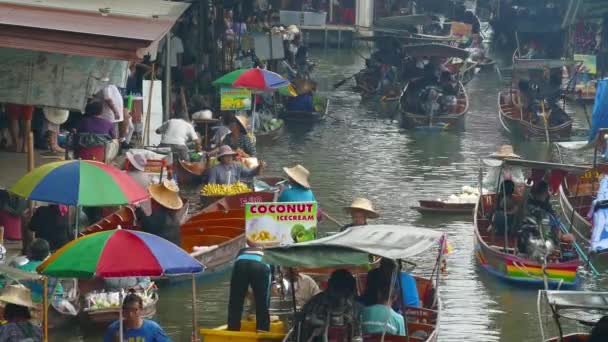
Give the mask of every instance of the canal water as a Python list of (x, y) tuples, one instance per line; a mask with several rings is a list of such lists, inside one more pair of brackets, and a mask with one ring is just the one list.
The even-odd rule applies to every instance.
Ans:
[[(442, 274), (440, 294), (443, 304), (439, 336), (441, 341), (540, 341), (536, 309), (537, 291), (512, 288), (479, 271), (473, 254), (474, 244), (472, 217), (423, 217), (409, 207), (417, 205), (418, 200), (444, 198), (461, 191), (462, 185), (476, 185), (480, 157), (488, 156), (502, 144), (515, 143), (516, 152), (528, 158), (548, 160), (552, 150), (546, 143), (525, 143), (511, 142), (502, 132), (497, 116), (497, 93), (502, 86), (496, 72), (481, 72), (467, 87), (471, 104), (463, 132), (447, 133), (412, 132), (400, 130), (390, 116), (380, 113), (373, 104), (362, 103), (359, 95), (352, 90), (352, 81), (334, 92), (332, 84), (359, 71), (364, 62), (358, 53), (345, 50), (313, 51), (313, 59), (318, 63), (314, 75), (324, 93), (330, 97), (330, 119), (313, 127), (288, 127), (284, 135), (273, 144), (258, 146), (259, 156), (269, 164), (269, 174), (280, 173), (281, 167), (300, 163), (310, 170), (313, 189), (324, 211), (346, 223), (347, 219), (341, 209), (355, 196), (369, 197), (383, 214), (375, 223), (398, 224), (429, 228), (447, 233), (454, 250), (448, 257), (446, 273)], [(191, 294), (190, 283), (161, 288), (157, 320), (176, 341), (188, 341), (191, 333)], [(213, 327), (225, 323), (229, 275), (223, 274), (212, 278), (199, 286), (197, 313), (200, 327)], [(53, 340), (79, 340), (99, 337), (73, 328), (52, 334)], [(426, 273), (433, 262), (434, 254), (417, 259), (421, 273)], [(582, 288), (599, 289), (603, 283), (585, 278)], [(588, 127), (583, 113), (577, 113), (576, 128), (583, 130)], [(336, 229), (331, 222), (323, 222), (326, 230)], [(368, 55), (369, 51), (362, 49), (361, 54)]]

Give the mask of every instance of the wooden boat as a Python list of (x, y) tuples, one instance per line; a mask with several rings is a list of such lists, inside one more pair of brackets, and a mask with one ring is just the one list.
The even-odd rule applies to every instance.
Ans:
[(535, 123), (531, 121), (534, 114), (529, 112), (522, 112), (521, 107), (515, 103), (520, 91), (516, 89), (508, 89), (499, 93), (498, 97), (499, 115), (499, 120), (504, 130), (511, 135), (522, 137), (526, 139), (547, 139), (547, 134), (550, 140), (560, 140), (569, 138), (571, 134), (573, 122), (572, 117), (556, 125), (546, 127), (542, 118)]
[[(48, 324), (50, 329), (57, 329), (62, 328), (74, 321), (78, 316), (71, 313), (64, 307), (59, 307), (55, 301), (51, 301), (51, 305), (49, 306), (48, 317)], [(62, 279), (61, 282), (63, 286), (66, 297), (64, 297), (74, 309), (76, 313), (80, 313), (81, 306), (80, 301), (81, 299), (79, 291), (67, 291), (71, 288), (67, 285), (68, 279)], [(72, 286), (76, 286), (76, 280), (72, 280), (74, 285)]]
[[(118, 210), (99, 221), (85, 228), (81, 231), (81, 235), (86, 235), (98, 232), (115, 229), (119, 226), (123, 229), (128, 229), (139, 230), (140, 228), (137, 223), (134, 209), (129, 206), (121, 206)], [(181, 222), (185, 222), (188, 216), (190, 204), (188, 198), (182, 198), (184, 205), (179, 211), (178, 214)]]
[(575, 235), (577, 242), (581, 243), (584, 247), (589, 247), (592, 228), (592, 224), (587, 218), (591, 205), (597, 194), (599, 182), (583, 183), (578, 183), (580, 182), (569, 177), (564, 179), (559, 189), (559, 203), (564, 215), (565, 221), (571, 229), (570, 232)]
[(422, 214), (444, 214), (448, 215), (452, 214), (457, 215), (469, 215), (472, 213), (476, 203), (447, 203), (442, 201), (424, 200), (420, 200), (418, 205), (410, 208), (416, 210)]
[(272, 130), (263, 132), (259, 132), (259, 131), (255, 133), (255, 137), (256, 143), (271, 143), (278, 139), (283, 133), (284, 131), (284, 124), (283, 122), (280, 126)]
[[(547, 285), (552, 288), (572, 288), (578, 286), (578, 268), (580, 264), (579, 253), (572, 249), (572, 255), (564, 254), (558, 247), (559, 259), (546, 260), (545, 264), (540, 260), (531, 258), (526, 254), (522, 254), (517, 250), (518, 240), (514, 233), (507, 238), (493, 234), (489, 229), (493, 228), (492, 223), (487, 214), (493, 212), (497, 206), (497, 193), (489, 193), (481, 195), (475, 207), (474, 216), (475, 244), (475, 256), (480, 266), (490, 274), (504, 281), (517, 285), (536, 287), (545, 287), (545, 274)], [(585, 168), (572, 165), (546, 163), (514, 159), (506, 159), (501, 162), (511, 168), (519, 167), (542, 171), (551, 170), (557, 170), (567, 173), (585, 172)], [(559, 220), (554, 216), (551, 220)]]
[(329, 99), (315, 96), (314, 103), (321, 103), (321, 107), (312, 112), (300, 111), (294, 111), (284, 110), (280, 115), (281, 118), (287, 122), (300, 123), (315, 123), (324, 120), (328, 113), (330, 100)]
[(245, 233), (245, 204), (249, 202), (272, 202), (275, 196), (274, 192), (253, 192), (251, 193), (231, 196), (227, 196), (213, 203), (195, 214), (180, 227), (181, 247), (206, 266), (206, 273), (219, 270), (226, 266), (230, 265), (241, 248), (245, 247), (246, 242)]
[[(354, 251), (361, 253), (363, 258), (369, 258), (369, 255), (375, 255), (396, 260), (402, 260), (401, 255), (411, 255), (413, 243), (413, 236), (417, 236), (420, 241), (425, 240), (424, 245), (438, 247), (443, 245), (443, 234), (428, 230), (409, 226), (405, 227), (392, 225), (370, 225), (363, 227), (354, 227), (340, 234), (327, 237), (309, 242), (309, 246), (306, 250), (301, 248), (279, 247), (266, 249), (265, 258), (271, 264), (277, 266), (296, 267), (304, 269), (317, 266), (322, 268), (332, 264), (339, 268), (339, 264), (352, 265), (352, 260), (348, 255)], [(441, 302), (438, 293), (438, 283), (435, 278), (438, 274), (434, 271), (430, 278), (420, 277), (414, 277), (418, 292), (421, 306), (417, 307), (403, 306), (403, 311), (407, 317), (406, 322), (409, 335), (427, 336), (423, 338), (410, 337), (410, 341), (436, 341), (438, 337), (438, 328), (440, 321)], [(386, 335), (384, 341), (407, 341), (406, 337), (390, 336)], [(380, 341), (383, 336), (365, 335), (363, 341)], [(319, 260), (324, 255), (331, 255), (331, 260)], [(367, 273), (363, 272), (356, 278), (366, 278)], [(439, 267), (441, 256), (434, 267)], [(320, 283), (321, 289), (326, 284)], [(443, 247), (437, 250), (442, 253)]]
[(401, 125), (405, 128), (411, 129), (426, 128), (445, 130), (448, 129), (457, 129), (462, 127), (466, 113), (468, 112), (469, 102), (468, 96), (466, 90), (461, 82), (458, 83), (457, 105), (449, 112), (445, 112), (431, 117), (425, 114), (420, 113), (418, 106), (419, 100), (418, 92), (414, 82), (409, 82), (404, 91), (401, 100)]
[(203, 160), (200, 162), (190, 162), (178, 160), (173, 163), (175, 175), (176, 175), (178, 184), (183, 186), (196, 185), (202, 183), (202, 176), (207, 168), (207, 163)]
[[(99, 328), (105, 328), (115, 321), (118, 320), (120, 312), (119, 313), (120, 308), (111, 308), (109, 309), (87, 310), (82, 310), (82, 319), (86, 325), (87, 325)], [(140, 316), (144, 319), (152, 319), (156, 313), (156, 308), (158, 300), (158, 294), (154, 293), (152, 296), (153, 300), (151, 302), (144, 306)]]
[[(575, 342), (588, 341), (590, 337), (590, 332), (584, 332), (585, 330), (590, 331), (608, 310), (608, 292), (590, 291), (560, 291), (540, 290), (538, 294), (537, 302), (538, 320), (541, 324), (540, 329), (541, 341), (548, 342)], [(555, 328), (549, 329), (548, 325), (551, 320)], [(553, 335), (546, 336), (547, 333), (558, 334), (554, 338)], [(572, 333), (567, 333), (570, 331), (576, 331)]]

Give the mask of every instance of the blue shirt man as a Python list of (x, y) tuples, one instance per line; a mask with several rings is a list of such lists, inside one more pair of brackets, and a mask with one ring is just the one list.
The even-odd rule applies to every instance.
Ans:
[[(171, 342), (172, 340), (168, 337), (164, 331), (156, 322), (149, 320), (143, 320), (142, 325), (136, 329), (125, 329), (124, 334), (124, 342)], [(115, 321), (109, 327), (104, 338), (104, 342), (114, 342), (119, 333), (119, 322)]]

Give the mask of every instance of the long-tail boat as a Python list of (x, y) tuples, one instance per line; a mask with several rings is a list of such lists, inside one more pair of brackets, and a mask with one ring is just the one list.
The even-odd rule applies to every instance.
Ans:
[[(570, 62), (559, 60), (544, 60), (516, 59), (513, 66), (513, 73), (511, 87), (498, 93), (499, 120), (504, 130), (512, 136), (528, 139), (540, 139), (549, 141), (566, 139), (570, 137), (573, 121), (571, 117), (566, 113), (564, 108), (555, 107), (555, 111), (550, 111), (549, 104), (545, 107), (545, 100), (554, 101), (561, 91), (561, 68)], [(529, 85), (530, 89), (523, 95), (520, 89), (521, 83)], [(532, 105), (534, 101), (540, 101), (536, 112), (532, 111)]]
[[(469, 106), (469, 102), (465, 87), (462, 82), (458, 82), (456, 98), (456, 104), (435, 115), (428, 115), (422, 112), (421, 106), (420, 93), (424, 88), (419, 86), (419, 80), (412, 80), (406, 85), (401, 98), (401, 113), (400, 120), (401, 124), (404, 128), (423, 129), (456, 129), (461, 128)], [(417, 45), (404, 46), (406, 55), (413, 57), (430, 57), (447, 58), (456, 57), (466, 61), (469, 52), (461, 49), (442, 44), (417, 44)], [(438, 90), (439, 83), (435, 86)]]
[[(548, 247), (550, 240), (546, 239), (542, 232), (548, 231), (551, 227), (544, 227), (548, 222), (553, 227), (557, 226), (563, 230), (558, 218), (548, 212), (542, 219), (525, 217), (522, 224), (506, 229), (504, 234), (497, 234), (491, 216), (498, 211), (499, 194), (503, 191), (499, 184), (498, 191), (480, 194), (480, 199), (476, 206), (474, 216), (475, 242), (475, 253), (478, 263), (484, 270), (500, 279), (513, 284), (537, 287), (576, 287), (578, 283), (578, 268), (580, 264), (579, 252), (576, 248), (576, 242), (571, 245), (552, 241), (549, 245), (558, 244), (554, 247)], [(584, 173), (588, 168), (572, 165), (547, 163), (516, 159), (503, 159), (502, 164), (500, 185), (503, 181), (505, 173), (515, 169), (528, 169), (535, 178), (551, 174), (554, 178), (564, 174), (577, 174)], [(516, 184), (516, 198), (526, 199), (528, 190), (524, 184)], [(522, 243), (526, 245), (526, 251), (520, 250)], [(538, 238), (531, 232), (540, 232)], [(532, 225), (525, 226), (530, 221)], [(530, 232), (527, 238), (525, 232)]]

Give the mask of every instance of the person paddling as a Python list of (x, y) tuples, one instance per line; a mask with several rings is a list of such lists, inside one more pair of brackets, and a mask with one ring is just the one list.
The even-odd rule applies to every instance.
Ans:
[(367, 225), (367, 219), (375, 219), (379, 217), (379, 214), (374, 209), (371, 201), (367, 199), (363, 198), (355, 198), (350, 206), (344, 208), (345, 211), (351, 215), (352, 222), (342, 227), (340, 231), (343, 231), (351, 227), (358, 226)]

